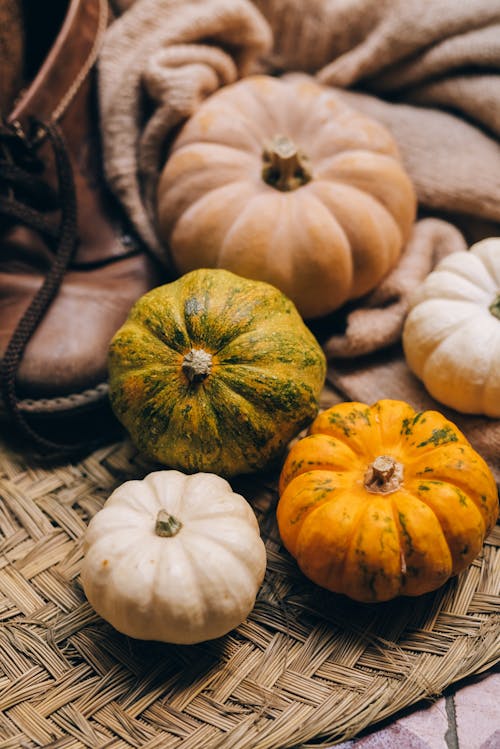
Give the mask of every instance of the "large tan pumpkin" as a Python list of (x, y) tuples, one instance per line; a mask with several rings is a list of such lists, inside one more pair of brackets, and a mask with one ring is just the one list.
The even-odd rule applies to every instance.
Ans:
[(336, 92), (318, 85), (313, 79), (303, 75), (284, 79), (255, 75), (223, 88), (207, 99), (181, 130), (170, 151), (158, 187), (158, 231), (169, 248), (174, 266), (180, 274), (201, 267), (217, 267), (273, 284), (293, 300), (302, 316), (310, 319), (324, 315), (375, 288), (397, 262), (415, 217), (416, 200), (413, 187), (401, 164), (395, 142), (385, 127), (347, 106)]

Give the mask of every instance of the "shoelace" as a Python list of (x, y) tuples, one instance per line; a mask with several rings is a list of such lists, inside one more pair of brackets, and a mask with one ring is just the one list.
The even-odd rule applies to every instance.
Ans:
[[(0, 195), (0, 219), (14, 220), (38, 232), (46, 238), (54, 252), (53, 260), (42, 284), (15, 328), (3, 357), (0, 373), (0, 382), (4, 403), (9, 415), (21, 434), (27, 437), (48, 457), (73, 454), (89, 445), (81, 443), (68, 445), (54, 442), (39, 434), (30, 426), (20, 408), (16, 390), (16, 375), (26, 347), (52, 301), (57, 294), (69, 264), (75, 252), (77, 232), (77, 205), (75, 188), (70, 160), (62, 133), (55, 123), (36, 123), (36, 134), (32, 140), (18, 123), (1, 122), (0, 127), (0, 184), (7, 186), (6, 194)], [(44, 138), (48, 140), (54, 153), (58, 183), (57, 193), (42, 180), (43, 165), (36, 155), (36, 149)], [(58, 207), (61, 215), (58, 229), (55, 230), (45, 211)], [(41, 209), (34, 208), (29, 203), (36, 203)], [(18, 199), (17, 194), (23, 195), (23, 200)]]

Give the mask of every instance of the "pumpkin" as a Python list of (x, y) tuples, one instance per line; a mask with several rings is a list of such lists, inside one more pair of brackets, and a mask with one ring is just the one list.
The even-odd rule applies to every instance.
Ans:
[(182, 128), (170, 149), (157, 190), (158, 232), (170, 250), (172, 263), (180, 274), (201, 267), (219, 267), (278, 286), (295, 304), (305, 319), (320, 317), (373, 289), (397, 262), (414, 220), (416, 201), (412, 185), (402, 166), (394, 139), (382, 125), (347, 106), (336, 92), (321, 86), (305, 75), (284, 80), (262, 75), (246, 77), (208, 97)]
[(282, 541), (305, 575), (320, 586), (362, 602), (386, 601), (400, 595), (416, 596), (436, 589), (469, 565), (481, 550), (484, 539), (495, 523), (498, 511), (496, 484), (489, 468), (456, 426), (436, 411), (417, 412), (405, 402), (386, 399), (371, 406), (356, 402), (341, 403), (321, 413), (311, 425), (310, 433), (291, 448), (281, 472), (277, 520)]
[(408, 366), (423, 383), (428, 391), (437, 401), (462, 413), (480, 414), (500, 418), (500, 238), (488, 238), (477, 243), (468, 251), (455, 252), (443, 259), (418, 288), (412, 297), (403, 332), (403, 347)]
[(133, 307), (127, 320), (112, 339), (109, 354), (109, 380), (111, 404), (119, 420), (124, 424), (136, 446), (146, 455), (164, 465), (191, 473), (204, 470), (226, 476), (257, 471), (278, 458), (291, 438), (312, 421), (318, 411), (318, 399), (325, 377), (325, 357), (317, 341), (301, 319), (292, 302), (271, 285), (239, 277), (222, 269), (200, 269), (145, 294)]
[(92, 608), (119, 631), (134, 638), (182, 644), (190, 644), (220, 637), (241, 623), (251, 611), (265, 572), (266, 554), (254, 513), (243, 497), (233, 492), (227, 481), (213, 474), (186, 475), (176, 471), (156, 471), (139, 480), (128, 481), (117, 488), (90, 522), (84, 538), (84, 559), (81, 574), (83, 588)]

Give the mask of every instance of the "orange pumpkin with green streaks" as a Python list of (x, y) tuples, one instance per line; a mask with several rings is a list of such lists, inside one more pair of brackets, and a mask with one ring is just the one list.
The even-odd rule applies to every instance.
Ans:
[(487, 465), (456, 426), (436, 411), (415, 412), (406, 402), (382, 400), (371, 406), (358, 402), (342, 403), (323, 412), (314, 421), (307, 437), (297, 442), (289, 452), (280, 477), (280, 495), (277, 516), (281, 538), (305, 575), (320, 586), (364, 602), (385, 601), (400, 595), (416, 596), (437, 588), (469, 565), (478, 554), (498, 515), (498, 499), (495, 481)]
[(163, 464), (189, 473), (201, 471), (227, 476), (259, 470), (280, 455), (289, 441), (317, 415), (319, 395), (325, 378), (325, 357), (317, 341), (303, 322), (293, 303), (276, 288), (264, 282), (250, 280), (221, 269), (199, 269), (145, 294), (133, 307), (126, 322), (112, 339), (108, 359), (110, 394), (113, 409), (140, 451)]

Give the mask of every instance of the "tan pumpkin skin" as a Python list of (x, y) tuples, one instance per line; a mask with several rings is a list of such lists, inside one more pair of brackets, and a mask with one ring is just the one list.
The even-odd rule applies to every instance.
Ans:
[[(200, 267), (222, 267), (246, 277), (267, 281), (281, 289), (296, 305), (303, 318), (320, 317), (373, 289), (396, 263), (414, 222), (416, 203), (414, 189), (401, 164), (394, 139), (382, 125), (347, 106), (334, 91), (319, 86), (313, 79), (303, 75), (284, 80), (265, 76), (252, 76), (222, 89), (207, 99), (182, 129), (172, 147), (158, 186), (158, 226), (179, 274)], [(291, 189), (283, 190), (266, 182), (264, 152), (275, 136), (285, 136), (297, 147), (306, 171), (297, 170), (284, 180)], [(301, 173), (311, 177), (301, 185)]]
[[(280, 477), (280, 497), (277, 514), (281, 538), (305, 575), (320, 586), (363, 602), (385, 601), (400, 595), (415, 596), (434, 590), (469, 565), (479, 553), (498, 516), (498, 500), (496, 484), (489, 468), (456, 426), (435, 411), (416, 412), (402, 401), (382, 400), (371, 406), (355, 402), (340, 404), (320, 414), (312, 424), (309, 435), (295, 444), (289, 452)], [(389, 456), (401, 466), (402, 476), (388, 493), (380, 493), (380, 482), (366, 486), (368, 469), (378, 456)]]
[[(201, 471), (227, 476), (255, 471), (266, 466), (281, 454), (290, 440), (317, 415), (319, 395), (324, 382), (326, 364), (323, 352), (290, 300), (269, 284), (242, 278), (224, 270), (200, 269), (147, 293), (133, 307), (127, 320), (111, 341), (108, 363), (111, 405), (140, 451), (165, 465), (189, 473)], [(191, 380), (189, 357), (193, 349), (204, 352), (210, 361), (207, 373)]]

